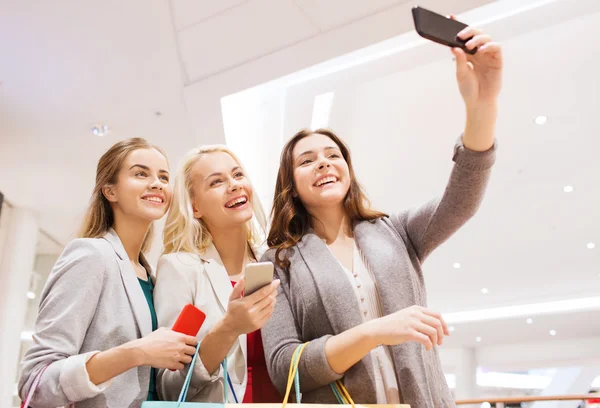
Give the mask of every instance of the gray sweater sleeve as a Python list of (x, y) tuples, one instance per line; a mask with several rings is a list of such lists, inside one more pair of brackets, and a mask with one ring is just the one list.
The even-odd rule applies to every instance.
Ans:
[[(294, 315), (289, 299), (290, 283), (288, 274), (275, 263), (275, 250), (268, 250), (260, 261), (269, 261), (275, 264), (275, 279), (281, 279), (281, 284), (278, 289), (276, 306), (273, 315), (261, 330), (267, 368), (272, 382), (280, 393), (284, 395), (287, 382), (290, 364), (294, 351), (305, 342), (302, 337), (298, 321)], [(301, 392), (308, 392), (324, 386), (343, 377), (332, 370), (328, 362), (325, 352), (325, 344), (331, 335), (327, 335), (311, 341), (309, 345), (304, 349), (298, 369), (300, 380)]]
[(495, 159), (496, 145), (487, 151), (477, 152), (464, 148), (460, 138), (455, 147), (455, 153), (453, 159), (455, 163), (446, 188), (442, 196), (432, 200), (421, 207), (390, 216), (392, 223), (397, 230), (404, 230), (416, 251), (419, 260), (423, 262), (430, 253), (449, 238), (477, 212), (483, 198)]
[(87, 239), (77, 239), (68, 244), (52, 271), (42, 293), (33, 338), (33, 345), (26, 354), (22, 363), (23, 368), (19, 384), (19, 397), (24, 401), (36, 376), (47, 366), (30, 405), (37, 407), (48, 407), (65, 406), (71, 403), (91, 398), (104, 391), (112, 381), (96, 386), (89, 379), (86, 368), (87, 361), (99, 351), (82, 354), (79, 353), (102, 291), (106, 261), (97, 247), (97, 240)]

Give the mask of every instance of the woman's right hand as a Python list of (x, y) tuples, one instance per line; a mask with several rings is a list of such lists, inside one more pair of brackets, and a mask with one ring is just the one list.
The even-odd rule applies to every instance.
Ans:
[(275, 307), (277, 293), (277, 289), (280, 284), (280, 280), (275, 280), (269, 284), (248, 296), (242, 296), (246, 281), (242, 278), (234, 287), (229, 300), (228, 309), (224, 319), (226, 324), (237, 336), (253, 332), (263, 327), (272, 315)]
[(411, 341), (419, 342), (424, 345), (427, 350), (431, 350), (436, 345), (442, 345), (444, 336), (449, 335), (449, 331), (445, 321), (440, 314), (423, 307), (415, 305), (401, 310), (394, 313), (371, 321), (372, 326), (369, 330), (377, 343), (385, 345), (396, 345)]
[(198, 341), (195, 337), (176, 332), (170, 329), (163, 327), (142, 338), (135, 341), (135, 348), (141, 351), (141, 365), (157, 368), (167, 368), (173, 370), (182, 370), (185, 364), (190, 364), (195, 353)]

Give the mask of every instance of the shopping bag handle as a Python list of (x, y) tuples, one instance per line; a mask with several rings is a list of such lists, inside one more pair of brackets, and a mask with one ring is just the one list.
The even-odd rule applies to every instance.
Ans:
[[(300, 385), (298, 369), (301, 355), (310, 342), (297, 346), (291, 358), (285, 397), (281, 408), (285, 408), (288, 402), (289, 396), (291, 391), (292, 385), (294, 385), (296, 397), (296, 401), (299, 405), (301, 401)], [(348, 404), (355, 408), (355, 404), (341, 380), (338, 380), (330, 384), (330, 386), (339, 404)]]

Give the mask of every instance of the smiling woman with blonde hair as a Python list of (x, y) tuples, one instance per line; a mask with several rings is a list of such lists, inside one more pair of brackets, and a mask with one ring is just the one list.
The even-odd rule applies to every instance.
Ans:
[[(164, 231), (164, 252), (158, 262), (155, 301), (160, 326), (171, 327), (186, 304), (193, 304), (205, 313), (207, 317), (197, 337), (202, 343), (190, 386), (189, 401), (204, 402), (223, 402), (225, 381), (221, 362), (228, 356), (228, 370), (231, 383), (231, 402), (275, 402), (280, 399), (270, 382), (266, 369), (259, 330), (271, 316), (275, 303), (277, 281), (246, 297), (242, 296), (245, 283), (243, 277), (245, 264), (258, 261), (263, 251), (265, 218), (263, 209), (239, 160), (226, 146), (212, 145), (193, 149), (185, 156), (176, 176), (173, 201)], [(159, 396), (166, 400), (176, 400), (185, 378), (185, 373), (160, 370), (157, 380)], [(252, 388), (252, 377), (258, 387)]]

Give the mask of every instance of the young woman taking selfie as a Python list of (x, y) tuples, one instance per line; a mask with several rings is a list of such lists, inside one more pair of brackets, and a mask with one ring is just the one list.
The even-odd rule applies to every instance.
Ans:
[[(273, 316), (263, 329), (263, 339), (270, 376), (280, 392), (284, 390), (293, 353), (299, 345), (309, 342), (300, 359), (299, 374), (303, 403), (336, 403), (336, 397), (328, 384), (341, 379), (356, 403), (408, 403), (412, 408), (451, 407), (454, 403), (442, 371), (436, 348), (449, 333), (441, 314), (427, 308), (422, 265), (426, 258), (475, 214), (483, 197), (495, 155), (495, 130), (497, 99), (501, 86), (502, 62), (501, 47), (478, 29), (469, 27), (458, 35), (462, 38), (474, 37), (467, 44), (468, 48), (478, 47), (478, 53), (467, 56), (461, 49), (454, 49), (457, 81), (466, 108), (466, 125), (453, 153), (454, 166), (446, 189), (442, 196), (416, 209), (387, 215), (369, 208), (368, 202), (355, 176), (349, 149), (340, 138), (329, 130), (299, 131), (283, 148), (277, 180), (268, 243), (271, 248), (263, 258), (276, 264), (276, 276), (281, 282)], [(396, 185), (401, 181), (394, 177), (389, 181)]]

